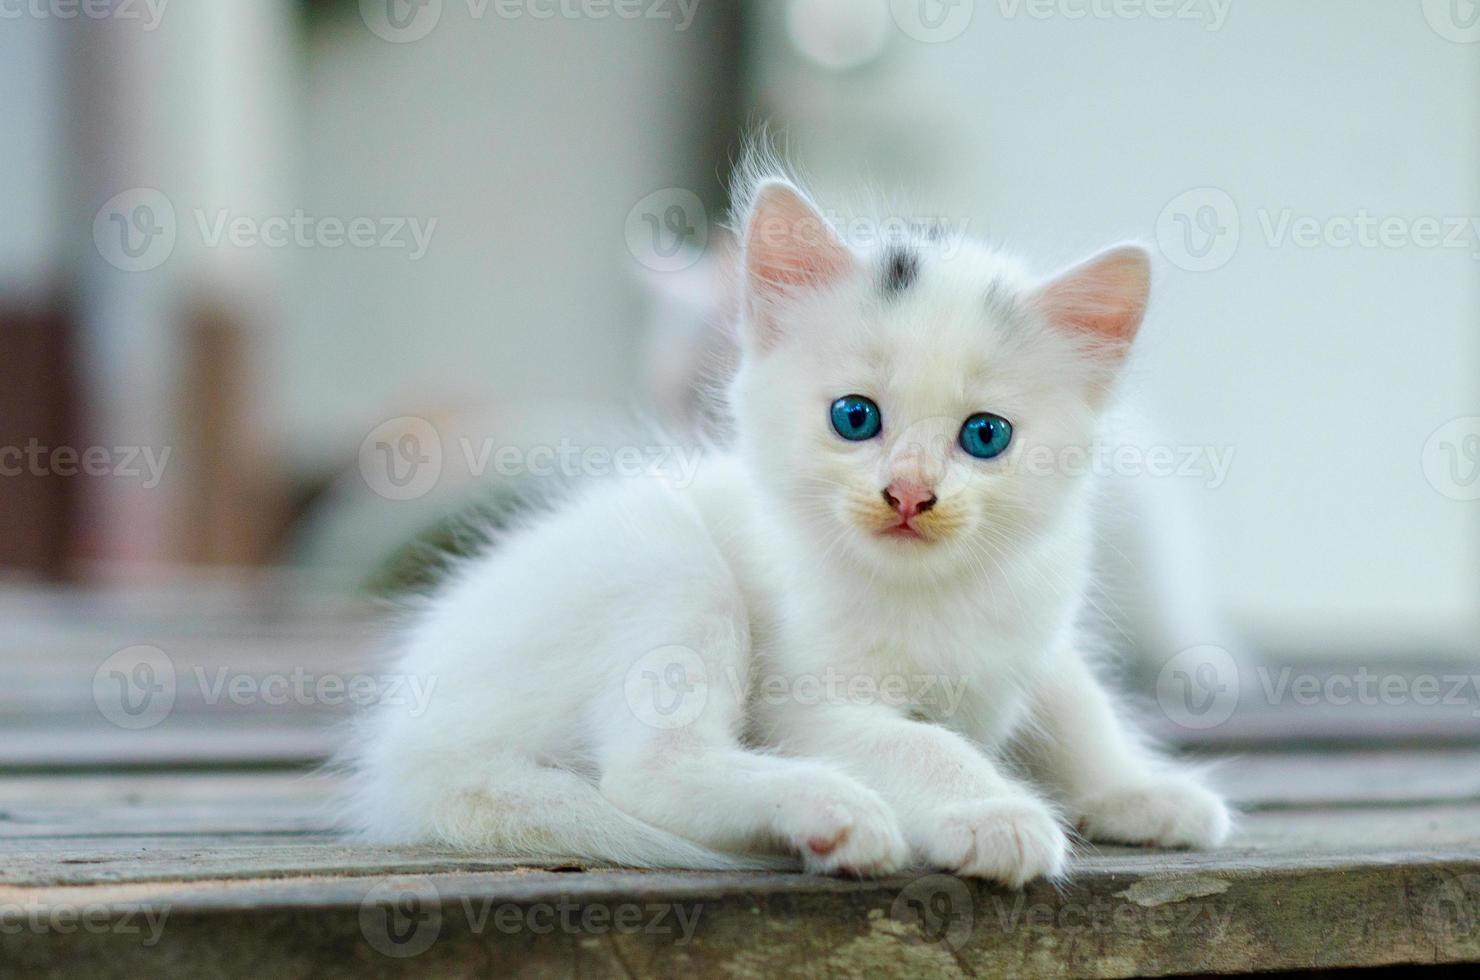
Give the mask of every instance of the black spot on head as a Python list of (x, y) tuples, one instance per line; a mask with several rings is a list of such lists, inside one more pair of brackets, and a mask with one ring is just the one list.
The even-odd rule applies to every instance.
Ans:
[(894, 297), (901, 293), (915, 281), (919, 270), (919, 256), (912, 251), (900, 246), (890, 247), (885, 254), (882, 283), (882, 290), (886, 297)]

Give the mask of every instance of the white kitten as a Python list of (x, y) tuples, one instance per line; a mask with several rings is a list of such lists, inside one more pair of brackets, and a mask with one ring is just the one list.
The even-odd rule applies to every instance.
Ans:
[[(798, 188), (780, 176), (758, 176), (743, 187), (742, 359), (728, 395), (737, 433), (732, 451), (709, 456), (691, 485), (638, 478), (594, 487), (460, 568), (407, 635), (400, 672), (436, 682), (425, 713), (380, 707), (357, 748), (355, 819), (375, 839), (428, 841), (531, 858), (582, 858), (645, 866), (740, 867), (791, 851), (812, 871), (881, 874), (915, 863), (1015, 884), (1063, 872), (1070, 823), (1094, 840), (1209, 847), (1227, 834), (1228, 811), (1194, 776), (1153, 754), (1126, 728), (1087, 665), (1074, 626), (1085, 592), (1091, 540), (1088, 479), (1065, 456), (1091, 443), (1122, 357), (1144, 314), (1150, 269), (1144, 250), (1123, 245), (1040, 284), (1003, 256), (973, 245), (945, 249), (927, 234), (859, 249), (845, 244)], [(1036, 789), (1003, 763), (1010, 747), (1042, 784)]]

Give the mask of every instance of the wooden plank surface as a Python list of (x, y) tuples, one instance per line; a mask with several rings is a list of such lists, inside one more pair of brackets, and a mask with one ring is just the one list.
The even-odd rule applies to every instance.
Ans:
[[(1324, 859), (1308, 854), (1283, 858), (1238, 852), (1227, 859), (1110, 853), (1082, 859), (1067, 885), (1036, 883), (1017, 893), (937, 874), (858, 882), (790, 874), (479, 871), (477, 863), (423, 855), (339, 854), (308, 842), (268, 852), (205, 837), (201, 851), (218, 856), (238, 850), (234, 869), (216, 864), (205, 877), (149, 879), (120, 865), (82, 863), (87, 884), (0, 885), (0, 904), (48, 924), (54, 914), (90, 915), (100, 928), (68, 934), (53, 926), (0, 934), (0, 952), (11, 965), (48, 975), (209, 974), (225, 965), (288, 976), (406, 975), (633, 976), (1125, 976), (1465, 961), (1480, 958), (1480, 937), (1474, 927), (1480, 864), (1472, 841), (1458, 851), (1378, 851)], [(1419, 814), (1418, 821), (1447, 824), (1456, 814)], [(84, 847), (72, 860), (96, 861)]]
[[(1324, 785), (1312, 787), (1318, 757), (1268, 757), (1226, 772), (1247, 810), (1231, 845), (1211, 854), (1081, 846), (1068, 883), (1016, 893), (938, 875), (908, 875), (871, 883), (790, 874), (641, 872), (591, 868), (539, 869), (496, 858), (415, 847), (391, 848), (345, 842), (332, 833), (326, 806), (339, 788), (333, 777), (280, 772), (29, 775), (0, 777), (0, 913), (42, 924), (0, 935), (5, 960), (45, 975), (212, 972), (229, 962), (285, 975), (460, 975), (499, 963), (515, 975), (674, 976), (709, 970), (730, 976), (895, 975), (1002, 976), (1103, 976), (1463, 961), (1480, 957), (1480, 804), (1473, 794), (1471, 753), (1356, 753), (1326, 766)], [(1360, 801), (1357, 789), (1376, 773), (1426, 772), (1385, 802)], [(49, 918), (87, 913), (104, 927), (66, 933)], [(637, 915), (648, 926), (620, 933), (610, 924), (623, 915)], [(1447, 802), (1431, 801), (1446, 772), (1455, 777)]]
[[(642, 872), (574, 865), (533, 868), (492, 856), (350, 842), (334, 832), (333, 805), (343, 784), (313, 768), (335, 749), (348, 703), (321, 697), (263, 697), (271, 685), (291, 676), (345, 680), (379, 670), (388, 638), (385, 614), (352, 600), (223, 582), (140, 594), (0, 590), (0, 882), (0, 975), (73, 976), (470, 976), (1046, 976), (1111, 977), (1480, 961), (1480, 738), (1473, 706), (1292, 706), (1250, 696), (1226, 722), (1207, 731), (1163, 730), (1171, 742), (1221, 759), (1214, 777), (1243, 811), (1234, 840), (1217, 852), (1163, 852), (1080, 845), (1068, 881), (1013, 892), (932, 873), (861, 882), (783, 873)], [(136, 644), (160, 650), (175, 684), (171, 708), (142, 727), (129, 727), (107, 703), (108, 658)]]

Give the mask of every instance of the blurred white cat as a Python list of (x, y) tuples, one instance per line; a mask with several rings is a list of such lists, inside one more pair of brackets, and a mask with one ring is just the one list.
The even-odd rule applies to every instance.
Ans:
[(1156, 754), (1129, 726), (1090, 668), (1082, 622), (1093, 579), (1095, 480), (1062, 460), (1096, 440), (1149, 296), (1149, 256), (1124, 244), (1041, 281), (1006, 255), (969, 242), (945, 249), (927, 228), (857, 245), (844, 240), (795, 181), (757, 155), (739, 181), (735, 346), (713, 348), (735, 362), (722, 400), (729, 435), (688, 481), (606, 480), (529, 520), (453, 571), (404, 636), (399, 672), (436, 678), (436, 695), (422, 714), (382, 706), (369, 716), (355, 751), (354, 822), (375, 840), (428, 842), (531, 859), (584, 859), (650, 867), (756, 867), (798, 857), (809, 871), (877, 876), (915, 865), (1017, 885), (1062, 874), (1074, 830), (1095, 841), (1209, 847), (1226, 837), (1230, 814), (1196, 772)]

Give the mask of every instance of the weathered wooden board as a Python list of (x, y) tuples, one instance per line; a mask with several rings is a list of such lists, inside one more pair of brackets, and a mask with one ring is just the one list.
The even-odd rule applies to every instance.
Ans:
[[(1012, 892), (931, 873), (863, 883), (786, 873), (643, 872), (575, 866), (530, 868), (508, 860), (420, 847), (384, 847), (348, 842), (331, 831), (337, 779), (310, 771), (336, 747), (345, 700), (264, 696), (280, 678), (373, 676), (383, 661), (385, 617), (359, 602), (230, 582), (142, 594), (0, 590), (0, 845), (0, 976), (395, 976), (1062, 976), (1106, 977), (1480, 961), (1480, 728), (1472, 705), (1294, 705), (1254, 693), (1221, 726), (1162, 732), (1176, 743), (1220, 750), (1256, 748), (1225, 760), (1216, 778), (1246, 812), (1230, 846), (1205, 854), (1080, 846), (1069, 882)], [(108, 657), (132, 644), (156, 647), (168, 656), (175, 696), (163, 716), (135, 728), (99, 703), (98, 673)]]
[(455, 976), (490, 973), (518, 976), (861, 976), (1108, 977), (1465, 961), (1480, 958), (1480, 932), (1475, 928), (1480, 859), (1473, 853), (1420, 860), (1368, 860), (1293, 867), (1244, 863), (1193, 869), (1167, 868), (1144, 856), (1125, 868), (1084, 866), (1066, 886), (1039, 883), (1017, 893), (936, 874), (860, 883), (789, 875), (497, 872), (109, 885), (0, 892), (0, 906), (27, 911), (32, 928), (0, 932), (0, 952), (11, 967), (39, 975), (218, 975), (229, 971), (291, 976)]

